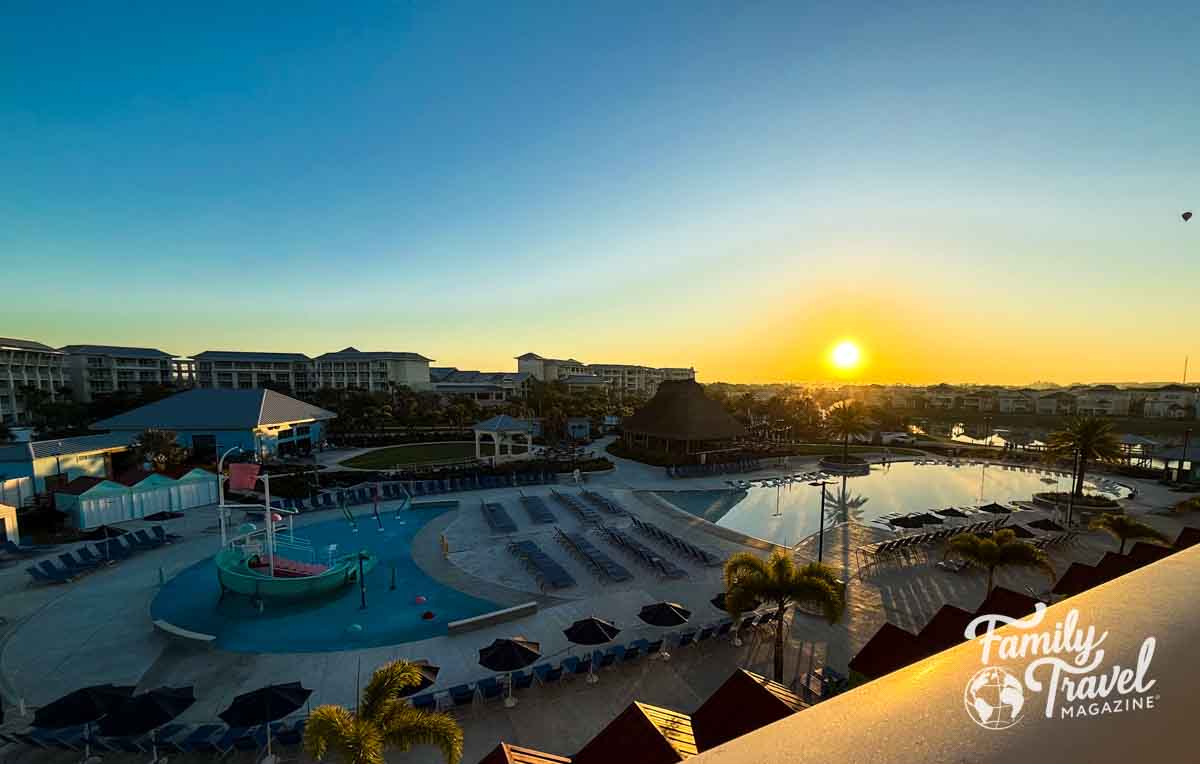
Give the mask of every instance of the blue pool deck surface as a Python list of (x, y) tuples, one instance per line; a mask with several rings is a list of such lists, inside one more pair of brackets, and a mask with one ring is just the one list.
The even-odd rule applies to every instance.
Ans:
[[(336, 543), (338, 555), (366, 549), (377, 555), (380, 563), (366, 577), (367, 609), (360, 609), (360, 594), (357, 582), (320, 599), (291, 603), (267, 601), (261, 614), (249, 598), (232, 594), (221, 598), (215, 565), (211, 557), (187, 568), (166, 583), (151, 604), (151, 616), (188, 630), (216, 636), (215, 646), (229, 651), (263, 653), (323, 652), (391, 645), (446, 635), (446, 622), (480, 615), (500, 607), (494, 603), (459, 592), (430, 578), (412, 561), (412, 539), (424, 525), (449, 510), (457, 503), (441, 502), (405, 510), (397, 517), (395, 509), (381, 510), (382, 532), (370, 510), (355, 509), (357, 532), (341, 514), (330, 513), (331, 520), (296, 530), (295, 537), (309, 540), (317, 551), (318, 561), (324, 562), (328, 547)], [(434, 620), (423, 620), (422, 613), (433, 611)], [(419, 595), (426, 599), (419, 605), (415, 600)]]

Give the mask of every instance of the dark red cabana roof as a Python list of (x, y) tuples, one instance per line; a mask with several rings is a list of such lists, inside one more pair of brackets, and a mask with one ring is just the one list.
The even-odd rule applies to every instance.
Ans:
[(571, 760), (568, 758), (535, 750), (512, 745), (502, 742), (479, 762), (479, 764), (570, 764)]
[(794, 693), (786, 687), (753, 673), (738, 669), (691, 715), (697, 748), (704, 751), (786, 717), (808, 706)]
[(849, 669), (871, 679), (875, 679), (922, 659), (930, 654), (914, 634), (886, 621), (875, 634), (849, 663)]
[(668, 764), (681, 761), (695, 755), (697, 751), (690, 717), (671, 710), (638, 702), (634, 702), (585, 745), (572, 759), (575, 764)]
[(1096, 586), (1103, 582), (1096, 568), (1090, 565), (1076, 562), (1069, 566), (1052, 589), (1052, 593), (1058, 595), (1073, 596)]
[(947, 604), (938, 610), (933, 617), (917, 635), (917, 639), (931, 654), (948, 649), (966, 640), (965, 631), (967, 626), (977, 615), (952, 605)]
[(999, 614), (1014, 618), (1023, 618), (1033, 613), (1039, 600), (1033, 597), (1013, 591), (1003, 587), (996, 587), (985, 599), (976, 612), (979, 615)]
[(1150, 564), (1171, 555), (1175, 550), (1170, 547), (1162, 546), (1162, 545), (1139, 541), (1135, 543), (1127, 554), (1131, 559), (1143, 565)]
[(1125, 555), (1111, 552), (1106, 552), (1103, 558), (1095, 567), (1102, 582), (1110, 581), (1139, 568), (1140, 564)]
[(1178, 549), (1185, 549), (1200, 544), (1200, 529), (1192, 527), (1185, 527), (1180, 532), (1174, 545)]

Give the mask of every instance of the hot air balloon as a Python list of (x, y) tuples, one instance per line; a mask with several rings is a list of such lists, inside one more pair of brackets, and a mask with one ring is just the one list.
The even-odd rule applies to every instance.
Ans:
[(1186, 211), (1182, 213), (1182, 218), (1185, 223), (1191, 219), (1193, 213), (1190, 211)]

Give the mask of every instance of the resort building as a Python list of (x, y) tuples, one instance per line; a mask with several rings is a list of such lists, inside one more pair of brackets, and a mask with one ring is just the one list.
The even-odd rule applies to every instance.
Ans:
[(427, 390), (431, 389), (430, 364), (432, 360), (417, 353), (384, 351), (378, 352), (362, 352), (353, 347), (348, 347), (342, 350), (318, 356), (313, 362), (313, 373), (316, 387), (340, 389), (353, 388), (376, 392), (388, 392), (395, 386), (404, 386), (414, 390)]
[(65, 353), (40, 343), (21, 339), (0, 338), (0, 423), (11, 425), (29, 424), (31, 420), (21, 390), (25, 387), (35, 387), (49, 394), (51, 400), (57, 400), (68, 383)]
[(981, 412), (991, 412), (996, 410), (997, 404), (996, 392), (989, 390), (976, 390), (967, 392), (961, 397), (960, 402), (961, 408), (968, 411)]
[(587, 374), (580, 375), (572, 375), (562, 380), (570, 393), (577, 393), (586, 392), (590, 390), (599, 390), (603, 391), (607, 394), (613, 390), (610, 382), (601, 377)]
[(533, 378), (543, 381), (562, 381), (577, 390), (582, 390), (601, 382), (618, 395), (653, 395), (663, 380), (695, 380), (695, 368), (673, 367), (660, 368), (626, 364), (586, 364), (573, 358), (563, 359), (546, 358), (530, 352), (517, 357), (518, 371), (529, 373)]
[(1035, 392), (1023, 390), (1004, 390), (997, 393), (996, 404), (996, 410), (1000, 413), (1011, 414), (1034, 413), (1036, 406)]
[(191, 449), (196, 459), (216, 461), (221, 454), (234, 447), (261, 457), (309, 453), (324, 441), (327, 421), (337, 417), (334, 413), (270, 390), (258, 389), (235, 390), (194, 388), (91, 425), (92, 429), (134, 434), (150, 429), (176, 431), (180, 444)]
[(91, 402), (96, 396), (107, 395), (118, 391), (138, 393), (145, 387), (170, 386), (175, 381), (172, 355), (157, 349), (150, 348), (79, 344), (65, 346), (59, 349), (68, 355), (66, 361), (69, 372), (69, 384), (73, 398), (81, 402)]
[(1070, 390), (1075, 396), (1075, 409), (1078, 414), (1113, 416), (1127, 416), (1131, 413), (1133, 404), (1133, 392), (1126, 390), (1122, 390), (1113, 385), (1098, 385), (1078, 388)]
[(196, 386), (196, 361), (192, 357), (175, 357), (171, 359), (172, 375), (172, 379), (175, 386), (182, 388)]
[(1070, 393), (1063, 391), (1044, 393), (1037, 400), (1037, 413), (1043, 415), (1069, 415), (1075, 413), (1076, 407), (1076, 397)]
[[(12, 486), (5, 485), (4, 500), (23, 505), (35, 495), (48, 493), (76, 478), (84, 476), (104, 478), (113, 476), (115, 471), (129, 466), (128, 461), (119, 457), (130, 453), (130, 444), (137, 433), (119, 432), (50, 440), (33, 441), (0, 447), (0, 481), (14, 481)], [(114, 469), (114, 457), (118, 458)], [(15, 491), (16, 497), (8, 495)]]
[(497, 405), (504, 402), (525, 397), (529, 389), (531, 375), (526, 372), (483, 372), (472, 370), (462, 370), (452, 367), (431, 367), (428, 371), (433, 390), (443, 395), (470, 398), (482, 406)]
[(960, 400), (960, 396), (957, 389), (949, 385), (944, 384), (940, 384), (930, 388), (926, 392), (926, 399), (929, 407), (939, 409), (953, 409), (958, 407)]
[(211, 389), (247, 389), (260, 388), (267, 384), (286, 386), (291, 392), (306, 392), (316, 387), (311, 370), (312, 361), (308, 356), (298, 353), (249, 352), (237, 351), (210, 351), (193, 355), (196, 387)]
[(1147, 391), (1148, 395), (1145, 401), (1143, 415), (1147, 417), (1177, 419), (1194, 419), (1197, 414), (1197, 404), (1200, 399), (1196, 387), (1182, 384), (1174, 384)]

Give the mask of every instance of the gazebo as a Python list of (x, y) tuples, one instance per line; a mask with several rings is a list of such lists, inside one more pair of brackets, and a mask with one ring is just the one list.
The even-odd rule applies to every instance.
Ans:
[[(499, 415), (477, 423), (472, 427), (475, 443), (475, 454), (477, 459), (487, 458), (481, 451), (481, 446), (485, 435), (494, 443), (494, 451), (491, 457), (494, 463), (532, 458), (532, 423), (506, 415)], [(521, 446), (524, 450), (520, 453), (514, 453), (514, 446)]]
[(642, 407), (622, 422), (623, 438), (628, 446), (666, 453), (678, 453), (687, 454), (748, 436), (746, 428), (729, 414), (720, 403), (706, 396), (701, 385), (690, 380), (663, 380), (654, 396)]

